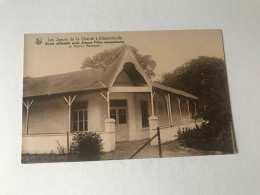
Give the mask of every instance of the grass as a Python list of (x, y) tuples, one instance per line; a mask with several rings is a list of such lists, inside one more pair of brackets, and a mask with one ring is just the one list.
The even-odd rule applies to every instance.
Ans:
[[(144, 140), (125, 142), (116, 143), (116, 150), (112, 152), (102, 153), (100, 160), (120, 160), (127, 159), (139, 149), (144, 143), (148, 141), (148, 139), (144, 139)], [(196, 156), (214, 154), (214, 153), (207, 151), (202, 151), (187, 149), (180, 146), (178, 140), (174, 140), (161, 145), (162, 149), (162, 157), (175, 157), (192, 156)], [(67, 154), (22, 154), (22, 160), (21, 162), (25, 164), (30, 163), (41, 163), (62, 162), (70, 162), (81, 161), (76, 158), (71, 156), (69, 158)], [(133, 159), (155, 158), (159, 158), (158, 146), (152, 146), (149, 144), (139, 153)]]

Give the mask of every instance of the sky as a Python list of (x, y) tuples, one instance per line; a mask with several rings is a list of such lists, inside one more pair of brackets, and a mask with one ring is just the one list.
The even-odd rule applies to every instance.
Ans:
[[(224, 59), (223, 43), (221, 30), (181, 30), (179, 31), (145, 31), (121, 32), (83, 33), (39, 34), (26, 34), (24, 38), (24, 77), (38, 77), (76, 71), (79, 70), (82, 65), (83, 60), (88, 57), (91, 57), (105, 49), (116, 47), (121, 45), (123, 43), (104, 43), (104, 40), (98, 40), (102, 37), (121, 37), (120, 39), (116, 39), (116, 41), (123, 42), (137, 48), (140, 54), (146, 54), (151, 55), (152, 59), (156, 61), (155, 75), (154, 80), (160, 79), (160, 78), (164, 73), (171, 72), (177, 67), (194, 58), (201, 56), (217, 57)], [(86, 44), (81, 44), (82, 40), (86, 42), (91, 38), (103, 42), (100, 44), (94, 44), (99, 47), (86, 47)], [(76, 37), (79, 39), (80, 45), (84, 45), (84, 47), (77, 47), (71, 44), (76, 41)], [(57, 42), (70, 43), (71, 47), (66, 44), (60, 45), (55, 45)], [(40, 43), (36, 44), (36, 40), (40, 40)], [(49, 44), (53, 41), (54, 45)]]

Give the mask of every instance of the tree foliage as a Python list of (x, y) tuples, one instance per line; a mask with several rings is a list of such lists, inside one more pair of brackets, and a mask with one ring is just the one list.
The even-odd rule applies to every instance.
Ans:
[(191, 60), (177, 68), (172, 72), (163, 75), (162, 83), (171, 87), (177, 88), (185, 91), (197, 96), (198, 98), (197, 109), (198, 113), (197, 117), (202, 118), (206, 121), (203, 125), (194, 129), (182, 131), (178, 131), (178, 139), (183, 146), (206, 150), (219, 150), (230, 153), (233, 153), (230, 125), (232, 119), (231, 114), (231, 109), (229, 95), (225, 62), (221, 59), (213, 57), (208, 57), (202, 56)]
[(199, 58), (193, 59), (189, 61), (183, 65), (177, 68), (172, 72), (163, 75), (162, 83), (169, 86), (186, 91), (198, 97), (198, 117), (202, 118), (210, 123), (216, 127), (223, 127), (228, 125), (231, 120), (231, 112), (229, 94), (225, 62), (222, 59), (213, 57), (200, 56)]
[[(83, 61), (81, 69), (90, 68), (100, 68), (107, 69), (122, 53), (126, 48), (128, 46), (124, 45), (122, 45), (111, 49), (107, 49), (93, 56), (92, 58), (88, 57)], [(156, 67), (156, 63), (151, 57), (151, 55), (145, 55), (139, 54), (138, 50), (134, 47), (133, 46), (129, 46), (133, 52), (135, 56), (147, 75), (151, 78), (155, 77), (154, 68)]]

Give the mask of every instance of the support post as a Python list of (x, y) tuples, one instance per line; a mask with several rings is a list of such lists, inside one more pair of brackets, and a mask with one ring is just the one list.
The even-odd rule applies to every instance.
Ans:
[[(150, 116), (148, 120), (149, 120), (150, 136), (151, 139), (154, 135), (158, 134), (157, 133), (158, 121), (158, 117), (156, 116)], [(158, 140), (154, 139), (151, 141), (151, 145), (158, 145)]]
[(104, 148), (102, 149), (106, 152), (110, 152), (115, 150), (115, 119), (111, 118), (104, 120), (105, 126), (105, 132), (107, 133), (103, 135), (107, 135), (103, 138), (104, 144)]
[[(69, 126), (68, 129), (70, 133), (71, 130), (71, 103), (68, 105), (69, 111)], [(69, 95), (69, 102), (71, 102), (71, 97)]]
[(110, 93), (111, 92), (107, 91), (107, 103), (108, 109), (107, 107), (108, 111), (108, 119), (110, 119)]
[(172, 125), (173, 124), (172, 119), (172, 115), (171, 104), (171, 100), (169, 92), (168, 94), (168, 101), (169, 107), (170, 121), (170, 125)]
[(67, 102), (68, 106), (68, 110), (69, 114), (68, 112), (69, 118), (69, 122), (68, 127), (69, 125), (68, 132), (71, 132), (71, 106), (76, 97), (76, 96), (75, 94), (72, 100), (70, 95), (68, 98), (68, 100), (65, 96), (63, 97), (66, 102)]
[(194, 101), (195, 114), (196, 116), (197, 114), (196, 102)]
[(189, 116), (188, 123), (190, 123), (190, 117), (191, 117), (190, 113), (189, 104), (189, 100), (186, 100), (187, 107), (188, 113), (188, 118)]
[(107, 104), (107, 114), (108, 112), (107, 118), (110, 119), (110, 91), (107, 91), (107, 98), (104, 94), (103, 96), (103, 93), (100, 92), (100, 95), (106, 100)]
[(33, 99), (30, 103), (29, 100), (27, 100), (26, 104), (23, 100), (23, 103), (26, 109), (26, 132), (28, 135), (28, 131), (29, 117), (29, 110), (33, 102)]
[(180, 98), (177, 98), (179, 111), (181, 121), (182, 123), (182, 115), (181, 108), (180, 104), (181, 100)]
[(152, 112), (152, 116), (154, 116), (154, 98), (155, 92), (153, 93), (152, 89), (151, 92), (151, 104)]
[(168, 120), (169, 126), (171, 126), (170, 113), (169, 104), (168, 100), (168, 97), (165, 93), (164, 96), (166, 101), (167, 109)]

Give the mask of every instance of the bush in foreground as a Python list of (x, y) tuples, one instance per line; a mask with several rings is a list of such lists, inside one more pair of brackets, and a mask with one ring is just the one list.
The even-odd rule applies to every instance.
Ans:
[(102, 140), (99, 134), (98, 134), (94, 132), (77, 132), (79, 133), (75, 133), (73, 137), (73, 141), (70, 147), (71, 154), (76, 156), (81, 160), (98, 160), (100, 159), (102, 148), (103, 150)]
[(221, 129), (217, 129), (208, 124), (204, 123), (200, 126), (197, 126), (193, 129), (188, 129), (180, 130), (177, 132), (179, 141), (182, 146), (196, 149), (200, 150), (213, 151), (220, 151), (228, 153), (233, 153), (232, 142), (231, 136), (230, 129), (229, 127), (222, 127)]

